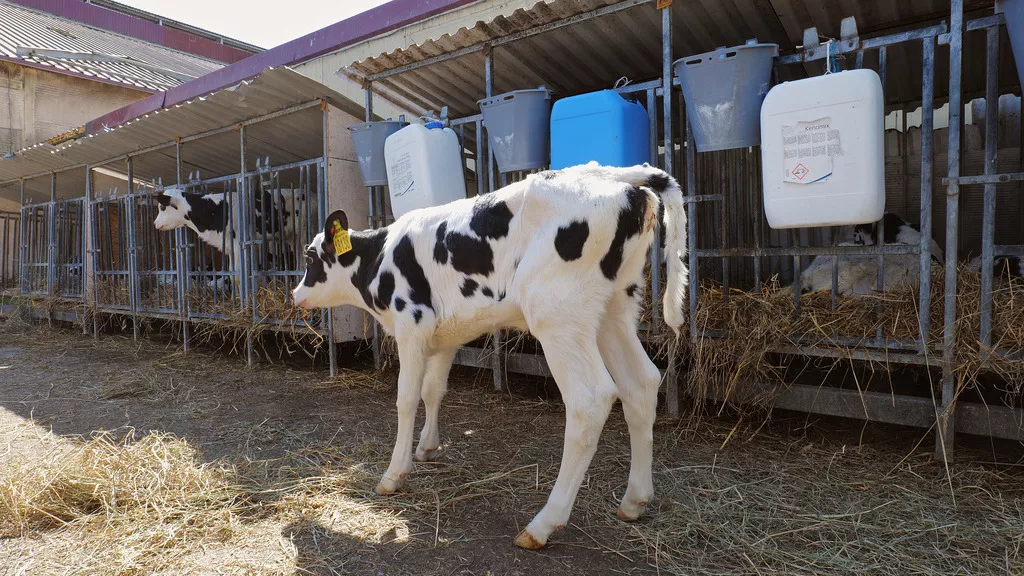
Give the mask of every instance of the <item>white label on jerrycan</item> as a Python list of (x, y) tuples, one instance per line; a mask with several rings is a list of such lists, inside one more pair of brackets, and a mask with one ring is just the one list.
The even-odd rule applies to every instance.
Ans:
[(399, 197), (404, 195), (414, 188), (415, 182), (413, 174), (411, 152), (405, 151), (400, 154), (391, 167), (392, 171), (392, 179), (390, 183), (394, 188), (391, 192), (392, 197)]
[(782, 130), (783, 152), (783, 181), (798, 184), (822, 183), (833, 175), (833, 158), (842, 155), (839, 130), (834, 128), (830, 116), (809, 122), (799, 122), (794, 125), (783, 125)]

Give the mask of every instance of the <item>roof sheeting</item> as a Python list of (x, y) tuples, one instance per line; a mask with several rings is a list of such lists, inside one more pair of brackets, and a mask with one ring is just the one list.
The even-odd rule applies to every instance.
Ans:
[(0, 1), (0, 58), (21, 64), (153, 92), (168, 89), (221, 68), (222, 63), (140, 40), (87, 26), (74, 21)]
[[(640, 81), (661, 76), (661, 15), (653, 1), (621, 0), (551, 0), (427, 41), (356, 62), (340, 71), (360, 81), (445, 54), (457, 53), (460, 57), (373, 80), (375, 92), (421, 113), (449, 105), (452, 118), (478, 113), (476, 100), (484, 96), (484, 44), (493, 44), (495, 93), (545, 84), (559, 97), (612, 86), (622, 75)], [(738, 44), (751, 38), (779, 44), (782, 51), (791, 51), (802, 42), (803, 29), (814, 25), (822, 36), (838, 38), (841, 19), (855, 15), (862, 37), (876, 36), (948, 19), (949, 3), (945, 0), (863, 0), (855, 2), (844, 0), (688, 0), (672, 4), (674, 58), (678, 58)], [(920, 45), (889, 48), (887, 94), (889, 102), (909, 102), (920, 98)], [(965, 88), (983, 87), (983, 67), (965, 67)], [(935, 83), (941, 96), (947, 65), (941, 50)], [(992, 0), (965, 0), (967, 10), (991, 9)], [(968, 54), (984, 54), (984, 40), (982, 36), (979, 52), (972, 52), (972, 38), (967, 39)], [(810, 63), (804, 72), (818, 73), (824, 63)], [(869, 55), (865, 65), (874, 66), (874, 55)], [(529, 36), (537, 28), (546, 31)]]
[[(17, 198), (19, 191), (17, 177), (55, 172), (81, 165), (99, 165), (105, 161), (208, 131), (234, 126), (248, 120), (321, 99), (348, 110), (347, 101), (325, 86), (286, 68), (267, 70), (252, 80), (140, 117), (102, 132), (57, 146), (41, 144), (0, 160), (0, 197)], [(269, 156), (276, 165), (322, 156), (322, 114), (317, 106), (304, 112), (288, 115), (287, 121), (258, 123), (247, 129), (247, 156), (252, 158)], [(231, 131), (183, 144), (183, 173), (199, 169), (205, 177), (237, 173), (240, 166), (237, 131)], [(136, 176), (141, 179), (173, 178), (176, 172), (175, 155), (172, 148), (138, 155), (134, 167)], [(49, 197), (49, 177), (26, 179), (27, 192), (36, 197)], [(72, 188), (81, 189), (81, 183), (74, 183)]]

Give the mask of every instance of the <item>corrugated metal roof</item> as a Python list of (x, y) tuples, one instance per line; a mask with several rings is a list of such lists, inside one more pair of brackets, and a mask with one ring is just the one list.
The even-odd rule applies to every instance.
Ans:
[(153, 92), (175, 87), (188, 80), (202, 76), (223, 67), (222, 63), (192, 55), (169, 48), (87, 26), (74, 21), (0, 1), (0, 59), (51, 70), (58, 73), (68, 74)]
[[(346, 100), (325, 86), (284, 67), (268, 70), (251, 80), (141, 117), (59, 146), (40, 144), (0, 160), (0, 196), (16, 199), (20, 193), (17, 177), (64, 170), (82, 164), (96, 165), (107, 160), (186, 137), (221, 128), (322, 98), (337, 106), (346, 106)], [(289, 115), (282, 120), (257, 123), (247, 128), (247, 156), (254, 167), (256, 158), (270, 156), (272, 163), (278, 165), (322, 156), (322, 114), (317, 106), (304, 111)], [(199, 169), (204, 178), (237, 173), (240, 165), (238, 132), (232, 130), (218, 135), (183, 143), (183, 173)], [(173, 147), (136, 156), (134, 163), (135, 176), (144, 180), (159, 178), (173, 182), (176, 172), (175, 154)], [(26, 179), (26, 191), (35, 198), (48, 198), (50, 185), (48, 176)], [(85, 183), (81, 178), (70, 179), (58, 174), (58, 194), (80, 194)]]
[[(637, 81), (661, 76), (661, 15), (653, 1), (605, 0), (551, 0), (424, 42), (356, 62), (340, 71), (358, 80), (442, 55), (459, 52), (460, 57), (373, 81), (374, 91), (420, 113), (449, 105), (452, 118), (478, 113), (476, 101), (484, 96), (484, 43), (493, 43), (495, 93), (545, 84), (559, 97), (611, 86), (623, 75)], [(672, 4), (674, 58), (679, 58), (741, 43), (751, 38), (779, 44), (783, 53), (802, 43), (803, 28), (815, 26), (821, 36), (838, 38), (841, 18), (855, 15), (862, 39), (948, 19), (949, 0), (678, 0)], [(920, 99), (920, 43), (889, 48), (887, 94), (890, 103)], [(983, 66), (964, 66), (966, 90), (983, 88)], [(948, 63), (944, 51), (940, 50), (937, 65), (937, 93), (941, 96)], [(967, 55), (984, 55), (984, 34), (979, 39), (967, 37)], [(991, 10), (992, 0), (966, 0), (966, 10)], [(548, 26), (551, 30), (519, 39), (527, 31)], [(606, 13), (593, 19), (574, 22), (594, 10)], [(811, 63), (803, 72), (818, 73), (823, 63)], [(875, 67), (875, 56), (868, 55), (865, 65)], [(566, 19), (572, 24), (553, 28)], [(1017, 84), (1008, 74), (1008, 86)], [(802, 75), (798, 65), (791, 73)], [(1002, 61), (1010, 62), (1008, 51)]]

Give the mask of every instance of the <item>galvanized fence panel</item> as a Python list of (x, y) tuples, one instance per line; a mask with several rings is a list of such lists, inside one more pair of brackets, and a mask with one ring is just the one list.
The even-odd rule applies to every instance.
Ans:
[(0, 293), (19, 292), (20, 268), (21, 217), (20, 213), (0, 211)]
[(21, 255), (20, 259), (21, 275), (20, 287), (23, 294), (43, 296), (49, 295), (50, 279), (51, 245), (50, 215), (52, 204), (48, 203), (23, 205), (21, 209)]

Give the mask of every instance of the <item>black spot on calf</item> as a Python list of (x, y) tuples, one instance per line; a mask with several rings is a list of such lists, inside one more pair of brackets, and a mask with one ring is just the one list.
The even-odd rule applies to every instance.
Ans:
[(391, 272), (385, 271), (380, 274), (379, 278), (377, 295), (374, 302), (376, 308), (382, 310), (388, 307), (393, 295), (395, 287), (395, 279)]
[(579, 259), (582, 255), (583, 247), (589, 235), (589, 224), (585, 221), (574, 221), (567, 226), (561, 227), (558, 229), (554, 243), (557, 252), (562, 259), (566, 261), (573, 261)]
[(667, 174), (662, 173), (650, 176), (647, 181), (647, 186), (657, 193), (660, 194), (668, 188), (670, 180)]
[(610, 280), (614, 280), (621, 265), (623, 258), (625, 241), (629, 238), (639, 234), (642, 229), (647, 200), (645, 193), (637, 187), (632, 187), (626, 192), (627, 204), (620, 211), (614, 237), (608, 251), (600, 263), (602, 273)]
[(303, 284), (308, 287), (312, 287), (321, 282), (326, 282), (327, 278), (326, 267), (324, 260), (320, 258), (315, 249), (309, 249), (306, 253), (306, 268), (303, 280)]
[(492, 298), (494, 297), (493, 291), (489, 288), (487, 287), (483, 287), (481, 291), (482, 294), (487, 297)]
[(185, 219), (190, 220), (199, 232), (212, 231), (223, 231), (227, 229), (226, 206), (226, 198), (220, 202), (216, 202), (212, 199), (199, 194), (191, 194), (185, 193), (184, 197), (189, 203), (190, 211), (185, 215)]
[(494, 271), (493, 251), (487, 241), (475, 238), (461, 233), (452, 232), (447, 235), (445, 243), (448, 250), (451, 254), (451, 264), (455, 270), (467, 275), (477, 275), (488, 276)]
[[(358, 257), (359, 265), (352, 275), (351, 280), (354, 287), (358, 289), (368, 308), (372, 308), (374, 304), (369, 287), (375, 277), (382, 263), (384, 254), (384, 246), (387, 236), (388, 228), (351, 232), (350, 237), (353, 249), (335, 258), (338, 263), (342, 266), (347, 268), (353, 265)], [(325, 254), (331, 262), (335, 259), (333, 243), (324, 241), (323, 248)]]
[(396, 312), (400, 312), (405, 309), (406, 302), (401, 298), (395, 298), (394, 303), (394, 305)]
[(394, 249), (393, 258), (398, 271), (404, 276), (410, 287), (410, 299), (412, 303), (422, 305), (433, 310), (430, 285), (421, 266), (417, 261), (412, 241), (407, 234), (397, 244)]
[(479, 284), (474, 280), (470, 278), (466, 278), (461, 288), (461, 292), (463, 296), (468, 298), (472, 296), (475, 292)]
[(447, 222), (441, 222), (436, 231), (436, 236), (433, 254), (434, 260), (443, 265), (448, 263), (448, 251), (444, 244), (446, 234)]
[(633, 283), (633, 284), (628, 285), (625, 290), (627, 296), (631, 298), (633, 298), (638, 288), (637, 284)]
[(508, 235), (510, 225), (513, 215), (505, 202), (495, 200), (492, 193), (478, 197), (474, 205), (470, 226), (471, 230), (481, 238), (499, 239)]
[(422, 318), (422, 310), (417, 309), (413, 311), (413, 317), (416, 324), (418, 325)]

